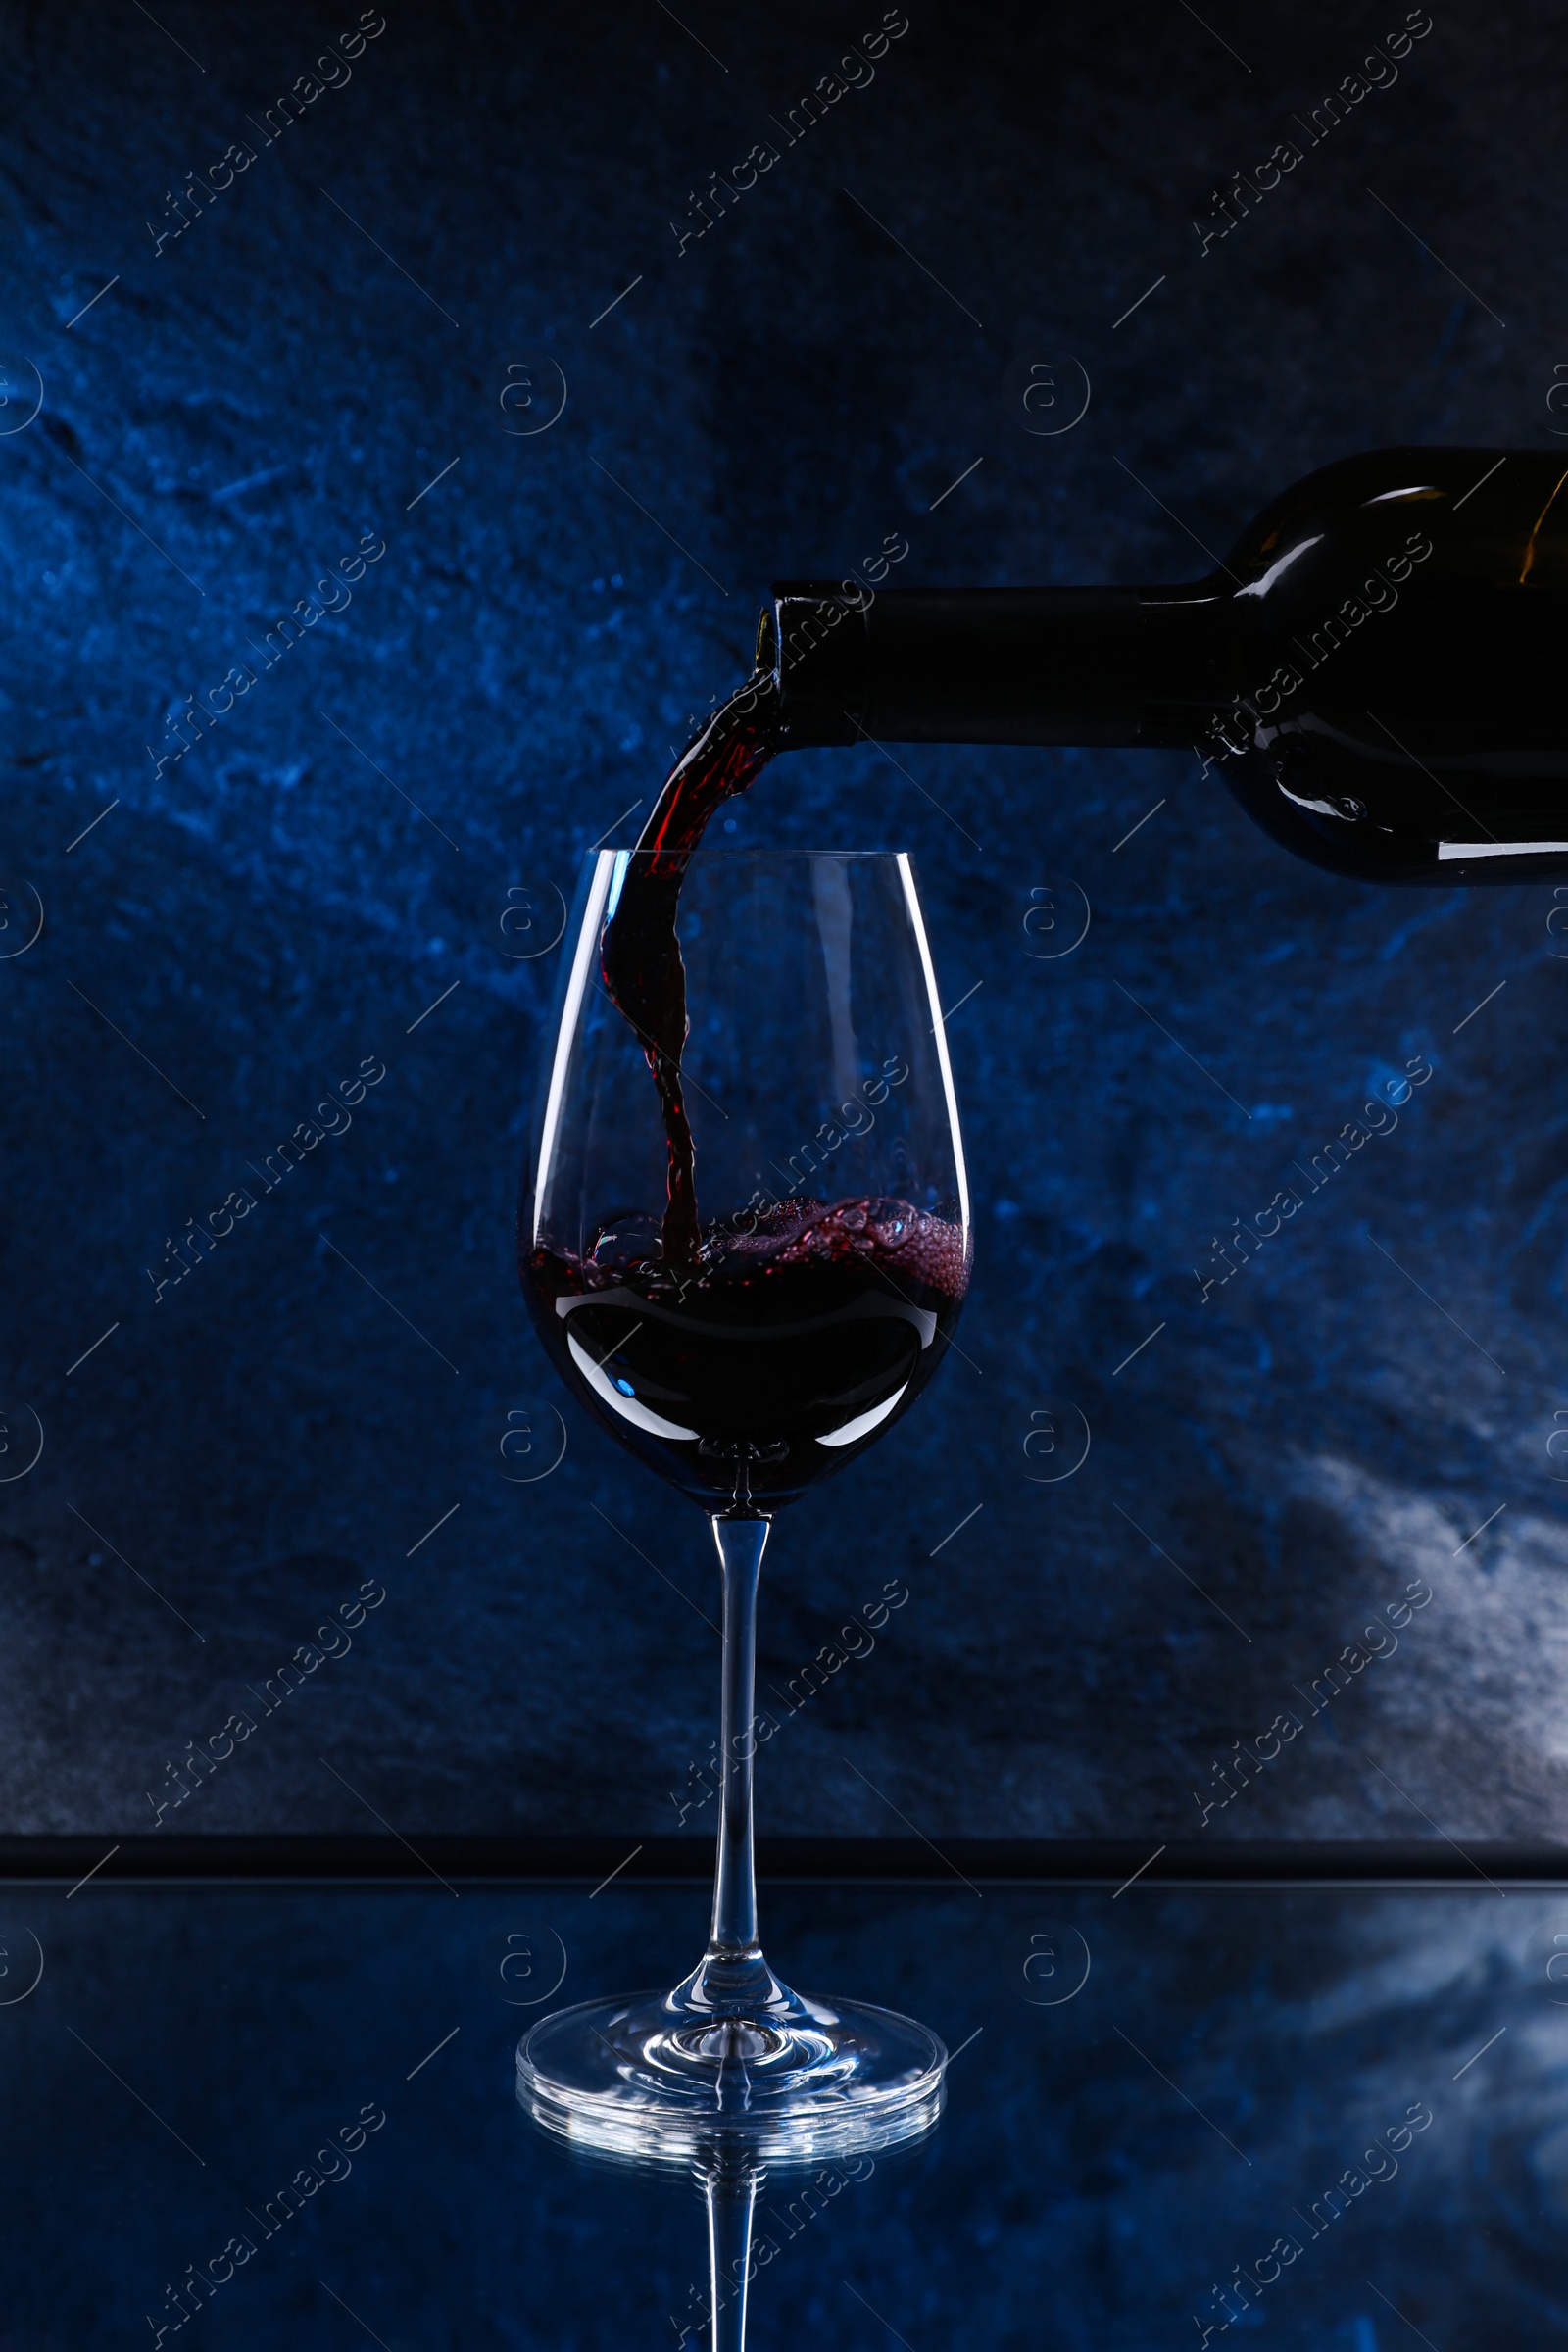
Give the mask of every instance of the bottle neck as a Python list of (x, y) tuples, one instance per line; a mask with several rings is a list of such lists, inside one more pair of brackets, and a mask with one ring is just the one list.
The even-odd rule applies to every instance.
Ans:
[(1203, 714), (1235, 700), (1227, 644), (1230, 599), (1203, 581), (1171, 588), (1039, 588), (872, 591), (831, 583), (788, 582), (776, 585), (759, 630), (759, 667), (772, 672), (779, 715), (790, 748), (873, 741), (1076, 746), (1172, 745), (1190, 741)]

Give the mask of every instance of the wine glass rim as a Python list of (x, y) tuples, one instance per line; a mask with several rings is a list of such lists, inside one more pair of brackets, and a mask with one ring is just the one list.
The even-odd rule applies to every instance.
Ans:
[[(845, 860), (893, 864), (913, 857), (909, 850), (857, 849), (818, 847), (792, 849), (775, 849), (704, 844), (684, 854), (666, 854), (670, 863), (799, 863), (824, 858)], [(629, 858), (636, 853), (631, 849), (599, 848), (583, 853), (584, 864), (603, 858)]]

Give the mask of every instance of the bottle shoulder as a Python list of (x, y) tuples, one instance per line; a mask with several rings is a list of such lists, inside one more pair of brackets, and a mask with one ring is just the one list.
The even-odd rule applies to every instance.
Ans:
[(1559, 496), (1568, 477), (1568, 454), (1556, 451), (1416, 445), (1358, 452), (1305, 475), (1267, 505), (1240, 534), (1214, 578), (1231, 597), (1251, 601), (1315, 549), (1319, 556), (1308, 571), (1395, 557), (1409, 544), (1431, 543), (1433, 577), (1463, 577), (1480, 585), (1568, 586), (1568, 494)]

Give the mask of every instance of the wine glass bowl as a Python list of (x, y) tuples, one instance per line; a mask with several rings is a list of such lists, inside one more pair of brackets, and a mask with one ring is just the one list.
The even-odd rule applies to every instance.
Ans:
[(710, 1514), (722, 1579), (721, 1782), (712, 1928), (703, 1960), (673, 1990), (576, 2005), (536, 2023), (517, 2050), (518, 2096), (545, 2127), (608, 2152), (682, 2159), (730, 2141), (759, 2160), (891, 2145), (929, 2131), (941, 2107), (947, 2052), (927, 2028), (869, 2004), (803, 1997), (773, 1974), (758, 1939), (752, 1832), (752, 1759), (765, 1735), (753, 1708), (759, 1569), (774, 1512), (846, 1465), (911, 1407), (945, 1354), (967, 1288), (971, 1229), (962, 1146), (937, 985), (912, 867), (905, 855), (684, 853), (677, 858), (641, 851), (589, 854), (571, 919), (520, 1202), (519, 1266), (529, 1310), (551, 1360), (579, 1402), (621, 1444)]
[(519, 1251), (524, 1292), (547, 1352), (569, 1389), (604, 1427), (706, 1509), (746, 1496), (773, 1510), (846, 1464), (911, 1406), (945, 1352), (968, 1282), (968, 1194), (950, 1071), (917, 893), (908, 859), (900, 857), (698, 854), (685, 862), (678, 929), (690, 1021), (680, 1071), (694, 1162), (698, 1246), (681, 1256), (667, 1250), (669, 1148), (644, 1043), (605, 989), (600, 935), (614, 918), (634, 853), (605, 851), (590, 859), (572, 923), (562, 1012), (536, 1121), (537, 1154), (524, 1188)]

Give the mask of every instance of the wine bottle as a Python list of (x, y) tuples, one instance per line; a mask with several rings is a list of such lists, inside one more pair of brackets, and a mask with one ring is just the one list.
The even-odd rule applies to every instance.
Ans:
[(1562, 453), (1417, 447), (1377, 450), (1339, 461), (1307, 476), (1267, 506), (1209, 576), (1178, 586), (881, 590), (859, 581), (776, 583), (760, 620), (757, 662), (778, 749), (871, 741), (1192, 748), (1276, 841), (1328, 870), (1363, 880), (1442, 884), (1568, 878), (1568, 473)]

